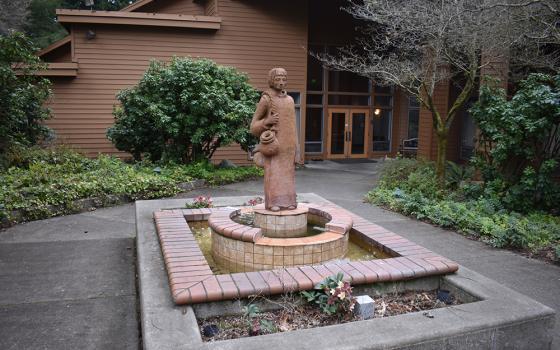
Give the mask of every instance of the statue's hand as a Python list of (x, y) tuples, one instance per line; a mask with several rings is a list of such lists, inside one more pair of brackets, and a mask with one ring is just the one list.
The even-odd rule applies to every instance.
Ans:
[(265, 125), (269, 128), (270, 128), (278, 124), (279, 122), (279, 114), (277, 113), (272, 113), (272, 114), (268, 116), (265, 122)]

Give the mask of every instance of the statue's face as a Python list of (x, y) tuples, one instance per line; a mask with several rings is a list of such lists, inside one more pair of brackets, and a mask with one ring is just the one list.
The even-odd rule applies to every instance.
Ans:
[(287, 83), (287, 77), (284, 75), (276, 75), (273, 80), (273, 84), (275, 89), (280, 90), (282, 90), (286, 87)]

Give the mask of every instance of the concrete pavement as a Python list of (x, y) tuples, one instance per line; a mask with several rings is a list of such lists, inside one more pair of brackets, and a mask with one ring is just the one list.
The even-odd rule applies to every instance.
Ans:
[[(134, 349), (139, 347), (139, 342), (134, 260), (134, 206), (129, 204), (95, 211), (23, 224), (0, 232), (0, 349)], [(313, 192), (432, 250), (536, 300), (556, 310), (560, 310), (560, 267), (529, 259), (505, 250), (493, 249), (480, 242), (470, 240), (460, 235), (363, 203), (363, 195), (375, 185), (379, 163), (342, 164), (327, 161), (308, 164), (307, 168), (297, 172), (297, 192)], [(258, 180), (190, 192), (179, 196), (184, 198), (204, 194), (213, 196), (262, 195), (262, 181)], [(560, 349), (560, 322), (556, 323), (554, 349)]]

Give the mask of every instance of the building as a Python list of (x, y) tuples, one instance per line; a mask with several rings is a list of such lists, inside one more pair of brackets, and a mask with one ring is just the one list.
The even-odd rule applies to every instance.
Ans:
[[(52, 78), (54, 97), (50, 104), (54, 117), (48, 123), (56, 132), (60, 141), (81, 149), (89, 155), (108, 153), (121, 155), (106, 138), (106, 130), (113, 122), (112, 110), (117, 101), (115, 96), (121, 90), (136, 84), (152, 59), (169, 60), (173, 55), (210, 58), (220, 64), (233, 66), (249, 75), (251, 83), (258, 89), (265, 89), (268, 69), (278, 66), (286, 68), (289, 75), (289, 91), (296, 103), (300, 140), (304, 146), (306, 159), (367, 158), (396, 155), (403, 147), (426, 158), (436, 158), (436, 144), (430, 114), (399, 89), (378, 86), (367, 79), (350, 73), (325, 69), (308, 52), (321, 52), (348, 44), (357, 36), (355, 19), (339, 9), (345, 3), (341, 0), (296, 0), (274, 1), (242, 0), (140, 0), (120, 11), (57, 10), (58, 21), (68, 28), (70, 35), (38, 53), (50, 66), (44, 74)], [(474, 126), (468, 117), (458, 116), (451, 131), (448, 146), (448, 159), (457, 161), (468, 158), (473, 147)], [(218, 149), (214, 160), (229, 159), (239, 164), (249, 164), (248, 156), (236, 144)], [(440, 84), (435, 102), (443, 113), (448, 108), (449, 98), (454, 92), (450, 84)]]

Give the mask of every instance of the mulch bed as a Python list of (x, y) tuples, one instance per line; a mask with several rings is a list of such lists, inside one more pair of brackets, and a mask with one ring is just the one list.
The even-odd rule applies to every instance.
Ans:
[[(262, 330), (257, 334), (250, 334), (249, 318), (243, 315), (219, 316), (199, 320), (198, 322), (202, 337), (204, 341), (217, 341), (266, 334), (319, 327), (363, 320), (361, 318), (352, 314), (344, 316), (330, 316), (322, 313), (316, 305), (304, 303), (297, 295), (288, 295), (279, 300), (271, 301), (281, 308), (274, 311), (258, 313), (257, 320), (268, 320), (274, 325), (274, 329)], [(428, 310), (462, 304), (461, 300), (452, 295), (444, 302), (438, 299), (436, 290), (425, 292), (409, 292), (373, 297), (375, 304), (375, 318), (380, 318), (420, 311), (424, 311), (423, 315), (428, 318), (434, 318)]]

